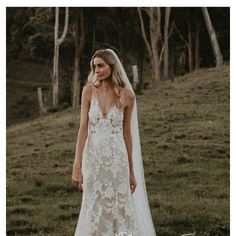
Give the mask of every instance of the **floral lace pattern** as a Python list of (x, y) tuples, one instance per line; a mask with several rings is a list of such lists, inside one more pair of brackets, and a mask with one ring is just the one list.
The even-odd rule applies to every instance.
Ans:
[(93, 92), (91, 99), (89, 114), (88, 135), (84, 148), (82, 162), (83, 184), (83, 193), (81, 209), (75, 233), (74, 236), (109, 236), (126, 235), (139, 236), (137, 222), (135, 214), (132, 196), (129, 184), (129, 165), (126, 147), (123, 137), (123, 111), (119, 110), (117, 106), (113, 105), (104, 118), (102, 114), (97, 96)]

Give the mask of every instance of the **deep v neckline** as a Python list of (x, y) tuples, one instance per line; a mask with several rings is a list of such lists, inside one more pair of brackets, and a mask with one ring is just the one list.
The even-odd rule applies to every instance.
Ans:
[(97, 101), (100, 112), (101, 115), (104, 120), (105, 117), (106, 119), (108, 115), (116, 104), (116, 98), (115, 100), (111, 105), (105, 114), (104, 111), (103, 113), (100, 102), (98, 97), (96, 88), (94, 87), (95, 92), (95, 96)]

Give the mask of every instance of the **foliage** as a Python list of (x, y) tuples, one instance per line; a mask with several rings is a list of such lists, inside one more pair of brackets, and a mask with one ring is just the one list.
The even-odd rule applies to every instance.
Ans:
[(45, 34), (37, 33), (30, 37), (28, 43), (29, 41), (30, 54), (32, 58), (43, 58), (41, 59), (53, 58), (54, 44), (54, 40), (53, 35), (49, 34)]
[[(135, 56), (132, 63), (137, 63), (139, 58), (147, 56), (147, 51), (141, 48), (145, 48), (141, 33), (139, 20), (136, 8), (117, 7), (107, 7), (95, 8), (90, 7), (85, 8), (86, 26), (86, 44), (84, 50), (90, 56), (95, 49), (100, 47), (105, 44), (111, 47), (119, 48), (120, 55), (126, 65), (128, 51)], [(47, 60), (52, 60), (52, 53), (53, 49), (52, 45), (54, 36), (54, 13), (55, 9), (50, 7), (42, 7), (28, 8), (7, 8), (7, 50), (8, 58), (28, 57), (35, 58), (39, 56)], [(201, 67), (208, 67), (214, 65), (214, 57), (212, 51), (210, 42), (203, 19), (200, 7), (191, 8), (187, 7), (173, 7), (171, 13), (170, 28), (174, 22), (179, 32), (178, 34), (174, 29), (169, 38), (170, 43), (176, 50), (174, 57), (176, 63), (183, 50), (186, 50), (186, 46), (183, 41), (179, 36), (180, 33), (184, 39), (187, 40), (187, 24), (190, 23), (192, 29), (193, 45), (194, 41), (196, 27), (200, 25), (201, 31), (200, 35), (201, 39), (200, 47), (201, 53)], [(209, 12), (219, 40), (223, 55), (225, 60), (229, 60), (229, 16), (230, 12), (228, 7), (210, 7)], [(70, 66), (73, 65), (73, 38), (72, 34), (74, 13), (79, 8), (70, 8), (69, 32), (67, 36), (67, 50), (64, 49), (61, 60), (64, 62), (70, 61)], [(60, 9), (60, 22), (64, 23), (64, 8)], [(149, 30), (147, 18), (144, 13), (144, 21), (146, 30)], [(175, 72), (183, 70), (176, 64)], [(164, 8), (162, 8), (162, 22), (164, 22)], [(187, 68), (184, 68), (183, 72), (187, 73)], [(59, 33), (62, 33), (62, 27)], [(178, 52), (178, 48), (182, 50)]]

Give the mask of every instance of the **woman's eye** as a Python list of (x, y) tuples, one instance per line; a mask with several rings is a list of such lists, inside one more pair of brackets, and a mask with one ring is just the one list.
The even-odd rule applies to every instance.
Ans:
[(94, 68), (94, 69), (99, 68), (101, 68), (105, 66), (102, 64), (97, 64), (99, 65), (95, 65)]

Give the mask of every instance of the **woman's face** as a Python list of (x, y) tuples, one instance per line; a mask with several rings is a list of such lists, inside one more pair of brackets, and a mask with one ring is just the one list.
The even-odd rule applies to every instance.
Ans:
[(109, 64), (105, 63), (103, 59), (99, 57), (95, 57), (94, 60), (94, 69), (97, 80), (101, 81), (110, 77), (111, 75), (111, 68)]

